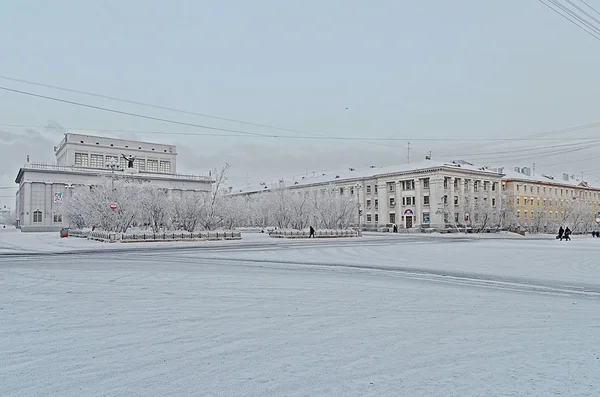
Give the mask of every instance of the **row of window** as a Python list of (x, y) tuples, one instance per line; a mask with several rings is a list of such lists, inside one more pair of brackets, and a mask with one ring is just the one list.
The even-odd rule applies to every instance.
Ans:
[[(409, 197), (402, 197), (402, 206), (412, 206), (416, 205), (416, 199), (413, 195)], [(423, 205), (427, 206), (430, 205), (430, 196), (426, 195), (423, 198)], [(396, 203), (394, 197), (389, 197), (389, 206), (394, 207)], [(366, 203), (366, 208), (371, 210), (372, 206), (372, 200), (367, 198)], [(454, 196), (454, 205), (457, 206), (459, 205), (459, 196)], [(377, 209), (379, 208), (379, 200), (374, 198), (374, 208)], [(444, 194), (443, 199), (443, 204), (446, 205), (448, 204), (448, 196)], [(491, 201), (492, 206), (496, 206), (496, 198), (492, 198)], [(487, 202), (487, 197), (483, 198), (484, 203)], [(478, 200), (478, 196), (473, 199)]]
[[(537, 207), (541, 207), (543, 203), (543, 207), (565, 207), (567, 200), (561, 199), (554, 199), (529, 198), (525, 197), (521, 199), (521, 197), (517, 197), (515, 201), (517, 205), (521, 205), (527, 206), (528, 204), (534, 207), (537, 199)], [(587, 201), (584, 203), (588, 206), (594, 206), (596, 207), (600, 204), (597, 202)]]
[[(594, 198), (600, 198), (600, 193), (596, 192), (586, 191), (581, 190), (578, 192), (573, 189), (541, 186), (537, 186), (536, 190), (538, 194), (545, 193), (553, 194), (556, 196), (564, 196)], [(534, 193), (534, 185), (523, 185), (523, 192), (527, 192), (529, 186), (529, 193)], [(516, 187), (517, 192), (521, 191), (521, 185), (517, 184)]]
[[(415, 190), (415, 180), (406, 180), (398, 182), (401, 189), (407, 191)], [(483, 181), (483, 190), (486, 191), (491, 188), (492, 191), (496, 191), (498, 186), (497, 182)], [(387, 190), (391, 192), (395, 191), (396, 182), (387, 182)], [(429, 178), (421, 179), (424, 189), (430, 189), (430, 182)], [(444, 180), (444, 189), (448, 189), (451, 178), (445, 177)], [(480, 181), (474, 180), (474, 191), (478, 191), (480, 187)], [(455, 178), (453, 183), (456, 190), (459, 190), (459, 178)], [(465, 191), (469, 189), (470, 180), (466, 179), (464, 181), (464, 185)], [(372, 185), (366, 185), (366, 193), (368, 194), (372, 193)], [(378, 194), (378, 185), (373, 185), (373, 192)]]
[[(43, 221), (43, 215), (42, 211), (38, 210), (37, 210), (33, 212), (33, 223), (42, 223)], [(56, 223), (62, 223), (62, 215), (60, 214), (53, 214), (53, 222)]]
[[(86, 143), (82, 140), (80, 140), (80, 143), (82, 144)], [(100, 143), (99, 142), (95, 142), (96, 145), (100, 145)], [(111, 145), (109, 146), (114, 147), (114, 144), (112, 143), (109, 144)], [(128, 145), (124, 145), (125, 148), (129, 148), (129, 146)], [(138, 149), (141, 150), (142, 150), (142, 147), (138, 146)], [(155, 151), (155, 148), (151, 148), (151, 151)], [(166, 153), (167, 153), (167, 150), (165, 149), (162, 150)], [(146, 148), (145, 150), (147, 150)]]
[[(127, 160), (125, 158), (117, 156), (107, 155), (106, 156), (95, 154), (88, 155), (87, 153), (75, 153), (75, 166), (80, 167), (103, 168), (111, 164), (117, 164), (122, 168), (128, 168)], [(167, 173), (171, 173), (171, 162), (169, 161), (147, 159), (134, 159), (134, 167), (140, 171)]]
[[(379, 215), (377, 214), (371, 215), (373, 214), (366, 214), (366, 222), (368, 223), (375, 222), (379, 222)], [(422, 216), (422, 223), (426, 224), (430, 224), (430, 213), (424, 212)], [(389, 213), (389, 224), (396, 224), (396, 213)], [(459, 213), (454, 213), (454, 223), (458, 223), (460, 218)], [(448, 224), (450, 218), (448, 213), (444, 213), (444, 222)], [(478, 216), (479, 215), (475, 214), (474, 220), (478, 222)], [(406, 216), (402, 216), (400, 221), (404, 222)], [(465, 221), (468, 221), (468, 218), (465, 217)], [(409, 215), (409, 217), (413, 217)]]

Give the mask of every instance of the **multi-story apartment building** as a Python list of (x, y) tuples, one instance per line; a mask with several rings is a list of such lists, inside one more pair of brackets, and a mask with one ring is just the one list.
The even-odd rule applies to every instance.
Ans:
[[(342, 195), (350, 195), (357, 202), (357, 223), (369, 229), (375, 229), (382, 226), (397, 225), (402, 228), (444, 228), (459, 224), (469, 224), (473, 217), (477, 217), (480, 211), (497, 212), (500, 208), (502, 174), (488, 169), (477, 167), (465, 162), (439, 162), (428, 160), (420, 163), (374, 168), (361, 171), (352, 168), (343, 172), (304, 178), (286, 183), (286, 189), (300, 192), (307, 189), (317, 189), (328, 187), (337, 190)], [(278, 186), (261, 185), (232, 191), (235, 195), (249, 195), (271, 190)]]
[(512, 211), (520, 225), (527, 226), (537, 222), (544, 222), (544, 226), (554, 227), (558, 225), (573, 222), (573, 216), (579, 217), (582, 224), (592, 224), (600, 213), (600, 188), (565, 174), (561, 180), (549, 175), (534, 176), (515, 171), (506, 171), (503, 180), (503, 196), (504, 204), (508, 210)]
[(55, 149), (57, 164), (41, 164), (28, 161), (19, 171), (15, 181), (20, 186), (16, 195), (15, 215), (17, 226), (23, 231), (54, 231), (65, 225), (60, 212), (60, 207), (70, 196), (66, 193), (74, 186), (93, 186), (101, 176), (125, 177), (148, 183), (155, 187), (164, 189), (167, 195), (180, 195), (186, 192), (206, 192), (212, 189), (212, 180), (210, 176), (176, 174), (176, 146), (86, 135), (68, 133)]

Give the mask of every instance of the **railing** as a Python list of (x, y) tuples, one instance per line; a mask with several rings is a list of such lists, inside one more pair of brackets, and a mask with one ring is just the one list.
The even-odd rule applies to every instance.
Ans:
[[(24, 168), (45, 170), (79, 172), (94, 172), (111, 173), (113, 170), (109, 168), (81, 167), (83, 166), (69, 166), (61, 165), (32, 162), (24, 164)], [(183, 179), (206, 181), (211, 181), (212, 177), (201, 175), (170, 173), (166, 173), (143, 171), (136, 170), (137, 174), (148, 175), (159, 177)], [(115, 168), (114, 172), (118, 172), (122, 173), (126, 170), (122, 168)]]
[(90, 232), (86, 232), (79, 230), (69, 230), (69, 237), (85, 238), (92, 240), (108, 242), (114, 242), (119, 241), (123, 243), (132, 242), (154, 242), (177, 241), (195, 241), (218, 240), (241, 240), (241, 232), (229, 231), (216, 231), (192, 232), (168, 232), (156, 233), (150, 232), (128, 233), (119, 233), (99, 231)]
[[(323, 231), (316, 231), (314, 237), (317, 238), (327, 238), (350, 237), (359, 237), (363, 234), (358, 230), (325, 230)], [(301, 230), (277, 230), (269, 232), (269, 237), (280, 238), (309, 238), (311, 234), (307, 231)]]

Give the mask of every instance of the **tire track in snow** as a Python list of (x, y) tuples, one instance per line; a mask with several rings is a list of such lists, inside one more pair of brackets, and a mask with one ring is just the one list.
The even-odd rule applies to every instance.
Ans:
[[(525, 278), (463, 272), (434, 269), (428, 269), (400, 266), (386, 266), (340, 263), (325, 263), (305, 261), (272, 260), (268, 259), (246, 259), (222, 257), (201, 257), (202, 264), (211, 264), (215, 265), (224, 264), (239, 266), (259, 266), (263, 264), (274, 266), (287, 264), (286, 269), (294, 266), (301, 267), (333, 268), (350, 269), (360, 271), (374, 271), (411, 279), (438, 283), (467, 285), (475, 287), (481, 287), (525, 292), (542, 293), (557, 295), (582, 296), (594, 298), (600, 298), (600, 285), (573, 283), (566, 284)], [(182, 263), (191, 264), (194, 258), (183, 259), (165, 258), (163, 263)]]

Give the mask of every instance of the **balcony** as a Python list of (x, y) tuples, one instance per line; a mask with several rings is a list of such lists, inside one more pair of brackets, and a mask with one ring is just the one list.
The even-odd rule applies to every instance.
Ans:
[[(66, 166), (53, 164), (37, 163), (26, 163), (23, 167), (24, 169), (45, 170), (50, 171), (67, 172), (82, 173), (111, 174), (112, 170), (109, 168), (98, 168), (74, 166)], [(131, 173), (157, 178), (171, 178), (193, 180), (211, 182), (212, 178), (208, 176), (188, 174), (165, 173), (144, 171), (139, 171), (136, 169), (130, 169), (116, 168), (113, 172), (121, 175)], [(136, 170), (132, 172), (131, 170)]]

